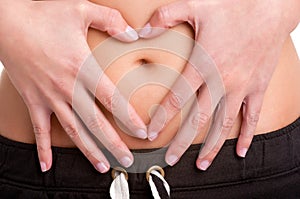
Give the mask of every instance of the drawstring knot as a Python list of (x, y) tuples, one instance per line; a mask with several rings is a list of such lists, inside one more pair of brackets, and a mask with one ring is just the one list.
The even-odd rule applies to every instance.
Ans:
[[(146, 173), (146, 178), (149, 183), (153, 197), (155, 199), (169, 199), (170, 197), (170, 187), (164, 178), (165, 173), (163, 169), (159, 166), (151, 166)], [(110, 195), (112, 199), (129, 199), (129, 193), (128, 178), (128, 174), (126, 170), (120, 167), (117, 167), (112, 170), (112, 176), (114, 180), (113, 181), (110, 188)]]

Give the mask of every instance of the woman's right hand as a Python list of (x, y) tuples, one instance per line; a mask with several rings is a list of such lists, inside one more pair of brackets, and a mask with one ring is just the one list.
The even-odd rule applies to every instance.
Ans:
[[(130, 104), (119, 93), (114, 85), (99, 66), (96, 61), (89, 63), (87, 70), (82, 71), (80, 67), (91, 53), (86, 40), (88, 28), (91, 27), (107, 33), (120, 40), (130, 42), (138, 39), (137, 33), (129, 27), (118, 11), (83, 0), (70, 1), (66, 0), (40, 1), (19, 0), (15, 1), (7, 0), (2, 0), (0, 7), (0, 57), (11, 80), (26, 104), (30, 114), (36, 139), (38, 153), (42, 171), (46, 171), (50, 169), (52, 162), (50, 127), (50, 114), (55, 113), (64, 130), (97, 170), (103, 173), (109, 170), (110, 164), (106, 158), (89, 135), (89, 131), (97, 137), (100, 141), (115, 157), (123, 166), (128, 167), (133, 163), (133, 156), (127, 147), (122, 141), (114, 129), (96, 105), (93, 99), (93, 94), (110, 111), (119, 110), (113, 114), (133, 133), (130, 135), (145, 139), (147, 137), (146, 126)], [(73, 98), (75, 83), (77, 91), (80, 90), (80, 94)], [(81, 75), (77, 77), (79, 70)]]

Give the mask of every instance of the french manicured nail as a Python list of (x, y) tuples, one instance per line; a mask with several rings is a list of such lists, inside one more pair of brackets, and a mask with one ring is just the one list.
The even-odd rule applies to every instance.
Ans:
[(204, 171), (208, 169), (207, 168), (210, 166), (210, 162), (206, 160), (205, 160), (201, 162), (200, 161), (199, 168), (200, 169)]
[(150, 132), (148, 136), (148, 139), (151, 141), (155, 140), (158, 136), (158, 133), (156, 132)]
[(147, 132), (144, 130), (142, 129), (138, 129), (140, 130), (137, 130), (136, 134), (138, 138), (145, 139), (147, 138)]
[(127, 27), (125, 31), (128, 36), (133, 40), (137, 40), (139, 37), (139, 35), (137, 33), (132, 27), (128, 26)]
[(108, 171), (110, 169), (102, 162), (100, 162), (96, 164), (96, 166), (97, 170), (101, 172), (102, 173), (104, 173)]
[(244, 157), (243, 158), (245, 157), (248, 150), (247, 148), (243, 148), (241, 149), (240, 149), (239, 153), (240, 157)]
[(40, 162), (41, 171), (44, 172), (48, 171), (47, 170), (47, 166), (45, 162)]
[(127, 168), (127, 167), (131, 166), (133, 162), (129, 157), (125, 156), (126, 157), (121, 158), (120, 162), (123, 166)]
[(138, 32), (140, 33), (138, 33), (140, 37), (144, 38), (148, 36), (151, 32), (151, 28), (152, 30), (150, 23), (148, 23)]
[(168, 163), (171, 167), (172, 166), (178, 161), (178, 157), (175, 155), (171, 155), (167, 157), (167, 165)]

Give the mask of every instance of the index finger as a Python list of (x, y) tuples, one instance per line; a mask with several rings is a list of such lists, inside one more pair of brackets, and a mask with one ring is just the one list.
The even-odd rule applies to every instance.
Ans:
[(158, 134), (166, 125), (182, 108), (186, 103), (196, 92), (204, 82), (205, 82), (210, 92), (214, 93), (214, 95), (220, 96), (224, 93), (224, 89), (221, 77), (214, 62), (201, 46), (200, 44), (196, 43), (194, 47), (188, 63), (182, 73), (176, 81), (167, 95), (163, 100), (160, 106), (151, 119), (148, 129), (148, 139), (153, 140), (158, 136)]
[[(148, 139), (152, 141), (157, 137), (159, 133), (167, 124), (183, 107), (191, 97), (192, 97), (203, 82), (201, 77), (194, 71), (193, 67), (188, 64), (185, 69), (183, 73), (178, 78), (167, 95), (166, 96), (152, 117), (148, 129)], [(194, 86), (190, 85), (193, 84), (190, 79), (195, 79)], [(189, 75), (193, 77), (188, 79)]]
[[(128, 130), (122, 129), (129, 135), (144, 139), (147, 137), (146, 126), (143, 121), (129, 102), (120, 92), (119, 90), (105, 74), (101, 67), (99, 65), (95, 58), (91, 55), (86, 61), (84, 65), (81, 68), (78, 74), (78, 79), (80, 79), (88, 89), (103, 105), (106, 109), (112, 113), (115, 117), (121, 121)], [(76, 81), (75, 89), (73, 98), (80, 94), (80, 83)]]

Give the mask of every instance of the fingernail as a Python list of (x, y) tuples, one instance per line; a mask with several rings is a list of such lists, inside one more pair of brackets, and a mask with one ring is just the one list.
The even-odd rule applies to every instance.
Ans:
[(44, 172), (48, 171), (47, 170), (47, 166), (45, 162), (40, 162), (41, 171)]
[(245, 157), (248, 150), (247, 148), (242, 148), (241, 150), (240, 148), (239, 155), (239, 156), (244, 158)]
[(167, 157), (167, 165), (168, 163), (171, 167), (172, 166), (178, 161), (178, 157), (175, 155), (171, 155)]
[(210, 166), (210, 162), (206, 160), (205, 160), (201, 162), (200, 161), (199, 168), (200, 169), (204, 171), (208, 169), (207, 168)]
[(108, 171), (110, 169), (102, 162), (100, 162), (96, 164), (96, 166), (97, 170), (101, 172), (102, 173), (104, 173)]
[(137, 130), (136, 134), (138, 138), (145, 139), (147, 138), (147, 132), (144, 130), (142, 129), (138, 129), (140, 130)]
[(150, 132), (148, 136), (148, 139), (151, 141), (155, 140), (158, 136), (158, 133), (156, 132)]
[(152, 27), (151, 27), (150, 23), (148, 23), (138, 32), (140, 33), (138, 33), (141, 38), (144, 38), (148, 36), (149, 35), (150, 35)]
[(126, 157), (121, 158), (120, 162), (123, 166), (127, 168), (127, 167), (131, 166), (133, 162), (130, 158), (126, 156)]
[(132, 27), (128, 26), (127, 27), (125, 31), (128, 36), (133, 40), (135, 41), (136, 40), (140, 37), (139, 36), (137, 33)]

